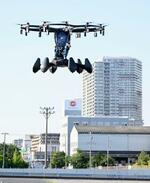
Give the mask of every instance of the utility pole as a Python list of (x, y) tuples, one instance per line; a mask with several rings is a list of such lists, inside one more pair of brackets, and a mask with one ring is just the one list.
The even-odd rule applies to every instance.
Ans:
[(45, 137), (45, 166), (44, 167), (46, 170), (47, 166), (47, 141), (48, 127), (48, 119), (52, 113), (53, 115), (54, 113), (54, 107), (50, 108), (51, 107), (42, 107), (44, 108), (40, 107), (41, 110), (40, 113), (43, 114), (44, 118), (45, 116), (46, 122)]
[(92, 147), (92, 134), (90, 130), (90, 138), (89, 151), (89, 166), (91, 169), (92, 165), (91, 155)]
[(109, 142), (109, 135), (106, 137), (108, 138), (107, 141), (107, 169), (108, 171), (109, 161), (109, 145), (110, 147)]
[(5, 147), (6, 139), (6, 135), (8, 135), (8, 133), (2, 133), (0, 134), (4, 135), (3, 148), (3, 161), (2, 168), (5, 168)]

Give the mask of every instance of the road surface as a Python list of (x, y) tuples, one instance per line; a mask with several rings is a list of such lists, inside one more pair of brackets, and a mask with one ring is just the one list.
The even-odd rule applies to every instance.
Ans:
[(0, 178), (0, 183), (145, 183), (149, 181), (137, 181), (139, 180), (134, 181), (120, 180), (88, 180), (72, 179), (68, 180), (70, 179), (39, 179), (23, 178)]

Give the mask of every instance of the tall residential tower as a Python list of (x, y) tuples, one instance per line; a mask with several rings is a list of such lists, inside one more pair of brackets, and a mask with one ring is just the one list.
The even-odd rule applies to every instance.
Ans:
[(135, 121), (135, 125), (143, 125), (142, 118), (142, 62), (134, 58), (124, 57), (104, 57), (102, 61), (93, 63), (93, 73), (91, 74), (84, 72), (83, 77), (83, 101), (82, 110), (83, 116), (127, 116), (134, 121)]

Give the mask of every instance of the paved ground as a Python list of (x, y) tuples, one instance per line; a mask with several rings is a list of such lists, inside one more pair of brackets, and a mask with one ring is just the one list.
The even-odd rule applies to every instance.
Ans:
[(0, 178), (0, 183), (146, 183), (149, 181), (129, 181), (113, 180), (74, 180), (58, 179), (33, 179), (25, 178), (27, 179), (23, 178)]

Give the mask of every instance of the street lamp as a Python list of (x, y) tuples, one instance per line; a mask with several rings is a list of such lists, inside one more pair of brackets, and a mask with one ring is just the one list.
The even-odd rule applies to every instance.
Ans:
[(44, 108), (40, 107), (40, 111), (41, 109), (40, 113), (43, 114), (44, 118), (45, 116), (46, 122), (45, 137), (45, 164), (44, 168), (47, 168), (47, 140), (48, 126), (48, 119), (50, 116), (50, 115), (55, 113), (54, 108), (55, 107), (49, 108), (51, 107), (42, 107)]

